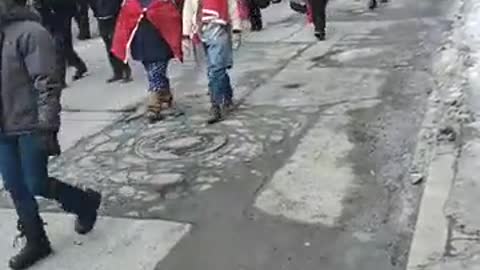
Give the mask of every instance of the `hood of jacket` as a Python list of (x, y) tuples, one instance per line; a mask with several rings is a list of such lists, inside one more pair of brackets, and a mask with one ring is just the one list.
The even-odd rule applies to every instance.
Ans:
[(15, 4), (14, 0), (2, 0), (0, 3), (0, 27), (4, 27), (12, 23), (20, 21), (31, 21), (40, 22), (41, 19), (39, 15), (30, 9), (26, 7)]

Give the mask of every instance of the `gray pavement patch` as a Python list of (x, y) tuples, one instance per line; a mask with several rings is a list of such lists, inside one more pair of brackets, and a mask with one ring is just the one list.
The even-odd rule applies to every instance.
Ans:
[[(231, 181), (231, 177), (222, 177), (236, 164), (246, 166), (272, 148), (276, 148), (284, 144), (289, 144), (292, 139), (302, 133), (307, 124), (310, 115), (317, 113), (319, 109), (303, 107), (296, 110), (271, 107), (253, 107), (246, 109), (240, 109), (229, 120), (213, 129), (184, 117), (176, 117), (154, 125), (149, 125), (141, 119), (128, 122), (118, 122), (100, 133), (68, 150), (59, 158), (52, 160), (50, 171), (52, 175), (71, 183), (91, 186), (102, 191), (106, 199), (103, 211), (113, 215), (121, 216), (133, 211), (138, 212), (141, 218), (156, 215), (158, 211), (147, 211), (153, 207), (186, 198), (193, 195), (213, 190), (222, 183)], [(1, 205), (7, 204), (0, 200)]]
[(272, 181), (261, 194), (256, 201), (256, 206), (274, 216), (280, 215), (303, 223), (319, 223), (331, 227), (335, 226), (338, 218), (342, 215), (344, 195), (353, 181), (354, 177), (352, 167), (347, 163), (338, 163), (338, 160), (344, 159), (353, 146), (345, 132), (341, 131), (347, 120), (339, 116), (331, 118), (327, 116), (317, 123), (302, 140), (296, 152), (282, 169), (278, 170), (274, 176)]
[[(348, 101), (353, 102), (364, 99), (372, 99), (378, 96), (378, 90), (387, 78), (388, 72), (383, 70), (336, 68), (314, 69), (315, 70), (308, 69), (308, 64), (292, 64), (272, 80), (257, 91), (247, 100), (247, 104), (260, 105), (273, 105), (289, 107), (306, 106), (310, 107), (314, 105), (318, 106)], [(281, 88), (286, 83), (301, 83), (305, 85), (302, 88), (293, 90)], [(342, 76), (339, 74), (348, 74), (348, 76)], [(330, 78), (336, 78), (334, 81)]]

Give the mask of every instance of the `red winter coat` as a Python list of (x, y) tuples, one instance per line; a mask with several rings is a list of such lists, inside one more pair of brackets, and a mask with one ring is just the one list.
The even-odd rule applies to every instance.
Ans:
[(138, 28), (140, 22), (146, 17), (158, 31), (171, 49), (175, 57), (183, 62), (182, 41), (182, 21), (180, 9), (182, 5), (181, 0), (163, 1), (154, 0), (150, 6), (144, 11), (139, 0), (125, 0), (118, 17), (111, 50), (114, 55), (122, 61), (127, 62), (128, 56), (128, 50)]

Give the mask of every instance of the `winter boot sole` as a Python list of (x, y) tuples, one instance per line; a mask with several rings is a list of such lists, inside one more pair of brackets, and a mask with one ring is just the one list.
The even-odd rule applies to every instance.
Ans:
[(32, 253), (28, 254), (18, 255), (12, 258), (9, 263), (9, 267), (13, 270), (22, 270), (27, 269), (39, 262), (45, 259), (51, 255), (53, 254), (53, 250), (49, 247), (41, 247), (42, 251), (32, 251)]

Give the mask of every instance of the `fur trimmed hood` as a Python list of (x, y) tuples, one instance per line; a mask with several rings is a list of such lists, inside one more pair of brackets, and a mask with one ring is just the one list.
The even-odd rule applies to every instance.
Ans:
[(26, 7), (16, 4), (14, 0), (0, 0), (0, 27), (19, 21), (31, 21), (40, 22), (41, 19), (39, 15), (30, 9)]

